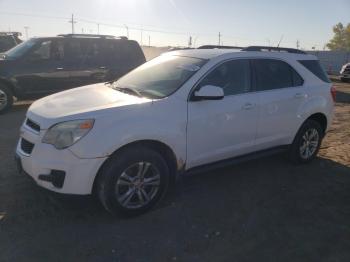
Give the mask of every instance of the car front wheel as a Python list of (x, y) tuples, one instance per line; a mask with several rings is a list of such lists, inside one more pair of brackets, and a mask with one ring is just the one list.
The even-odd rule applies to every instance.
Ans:
[(105, 208), (110, 212), (114, 214), (137, 215), (145, 212), (157, 204), (168, 188), (169, 180), (169, 168), (166, 162), (158, 152), (147, 148), (139, 147), (135, 147), (124, 150), (118, 154), (112, 156), (104, 166), (98, 179), (97, 188), (97, 192), (100, 200)]
[(13, 95), (10, 89), (7, 87), (1, 84), (0, 85), (0, 114), (3, 113), (11, 107), (13, 103)]

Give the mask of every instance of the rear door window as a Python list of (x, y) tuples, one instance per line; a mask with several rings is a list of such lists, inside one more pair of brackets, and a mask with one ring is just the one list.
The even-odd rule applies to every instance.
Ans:
[(255, 70), (256, 80), (256, 89), (259, 91), (270, 90), (291, 87), (300, 86), (303, 84), (303, 80), (300, 76), (290, 65), (283, 61), (271, 59), (257, 59), (253, 61)]
[(105, 52), (102, 39), (82, 39), (81, 42), (81, 46), (83, 57), (83, 62), (88, 65), (93, 66), (99, 66), (103, 64), (105, 59), (105, 55), (104, 54)]
[(300, 63), (311, 72), (320, 79), (325, 82), (329, 83), (331, 82), (323, 68), (321, 66), (318, 60), (299, 60), (299, 64)]
[(82, 48), (81, 43), (79, 39), (66, 39), (65, 41), (64, 50), (66, 58), (66, 60), (70, 61), (75, 64), (80, 64), (82, 61), (84, 57), (82, 50)]

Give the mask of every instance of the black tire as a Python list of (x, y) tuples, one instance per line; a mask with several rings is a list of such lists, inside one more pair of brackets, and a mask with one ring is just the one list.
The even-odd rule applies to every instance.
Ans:
[[(139, 215), (147, 211), (155, 206), (165, 194), (168, 188), (170, 179), (170, 170), (164, 158), (157, 152), (151, 149), (137, 146), (128, 148), (111, 156), (103, 166), (99, 175), (96, 186), (96, 192), (100, 201), (107, 211), (115, 215), (123, 215), (130, 216)], [(150, 200), (145, 205), (137, 207), (127, 207), (121, 203), (118, 198), (118, 193), (116, 188), (123, 187), (123, 185), (118, 186), (116, 182), (125, 181), (120, 177), (127, 172), (124, 171), (134, 169), (134, 165), (137, 169), (140, 162), (151, 164), (147, 171), (148, 173), (159, 172), (159, 185), (158, 190)], [(129, 186), (124, 185), (128, 190), (140, 190), (136, 193), (132, 193), (133, 197), (129, 201), (140, 199), (138, 194), (141, 189), (135, 189), (135, 185), (133, 185), (133, 189)], [(145, 181), (147, 179), (145, 175)]]
[[(0, 83), (0, 114), (4, 113), (5, 112), (12, 107), (13, 103), (13, 94), (11, 90), (6, 86)], [(6, 104), (5, 105), (3, 104), (2, 103), (2, 102)]]
[[(293, 163), (298, 164), (303, 164), (311, 162), (317, 155), (318, 152), (324, 136), (324, 134), (323, 130), (318, 122), (313, 120), (306, 120), (301, 127), (298, 132), (294, 139), (294, 140), (289, 150), (289, 158)], [(305, 146), (306, 142), (304, 136), (308, 131), (310, 135), (311, 130), (313, 130), (317, 131), (317, 146), (316, 146), (314, 151), (312, 150), (308, 152), (310, 152), (310, 156), (306, 157), (308, 154), (303, 151), (301, 146)], [(316, 137), (315, 140), (316, 142)]]

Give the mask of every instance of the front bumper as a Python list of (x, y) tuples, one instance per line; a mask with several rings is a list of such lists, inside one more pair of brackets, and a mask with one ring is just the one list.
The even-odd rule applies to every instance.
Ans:
[[(95, 177), (106, 158), (82, 159), (75, 155), (68, 149), (58, 150), (52, 145), (42, 143), (41, 141), (43, 134), (43, 130), (39, 133), (34, 132), (24, 124), (21, 128), (21, 135), (16, 150), (17, 167), (18, 166), (23, 169), (23, 171), (33, 178), (38, 185), (55, 192), (66, 194), (73, 194), (84, 195), (91, 194)], [(21, 147), (21, 140), (24, 139), (35, 145), (29, 155), (28, 152), (24, 152)]]

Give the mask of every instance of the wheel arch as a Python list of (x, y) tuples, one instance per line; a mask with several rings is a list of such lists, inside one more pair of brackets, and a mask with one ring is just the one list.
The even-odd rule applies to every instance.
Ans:
[(0, 84), (1, 84), (9, 88), (14, 96), (17, 97), (18, 94), (17, 94), (15, 86), (9, 81), (3, 78), (0, 78)]
[(122, 146), (113, 152), (104, 162), (99, 169), (95, 177), (93, 182), (92, 193), (94, 194), (96, 191), (96, 186), (99, 176), (100, 176), (105, 165), (110, 159), (112, 155), (120, 154), (128, 148), (133, 147), (144, 147), (152, 149), (161, 154), (165, 159), (169, 166), (173, 183), (176, 178), (177, 171), (183, 168), (184, 164), (181, 160), (179, 160), (174, 152), (171, 147), (164, 143), (156, 140), (144, 139), (146, 140), (140, 140), (128, 143)]
[(304, 122), (308, 120), (313, 120), (319, 123), (324, 133), (324, 135), (327, 129), (328, 124), (328, 120), (325, 114), (318, 112), (320, 113), (315, 113), (309, 116)]

